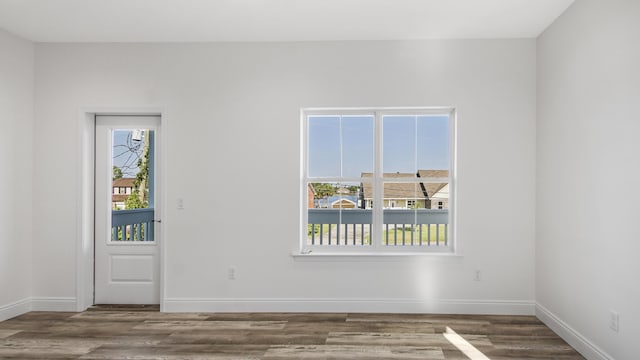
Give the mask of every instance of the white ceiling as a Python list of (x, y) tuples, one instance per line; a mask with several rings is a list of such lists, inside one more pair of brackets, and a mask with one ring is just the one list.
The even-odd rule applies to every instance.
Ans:
[(331, 40), (370, 40), (456, 38), (535, 38), (558, 17), (574, 0), (0, 0), (0, 28), (37, 42), (181, 42), (204, 41), (308, 41)]

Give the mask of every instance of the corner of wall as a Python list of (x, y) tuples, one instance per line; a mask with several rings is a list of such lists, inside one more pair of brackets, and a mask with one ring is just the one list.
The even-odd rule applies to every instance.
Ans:
[(613, 358), (586, 338), (581, 334), (542, 305), (537, 302), (535, 313), (536, 317), (542, 321), (546, 325), (580, 353), (588, 359), (593, 360), (614, 360)]
[(32, 251), (33, 247), (33, 190), (32, 186), (34, 165), (33, 158), (35, 94), (35, 46), (32, 42), (0, 29), (0, 51), (3, 55), (0, 61), (0, 91), (1, 97), (0, 120), (3, 131), (0, 135), (0, 166), (3, 170), (0, 176), (0, 187), (7, 190), (0, 206), (0, 226), (3, 230), (0, 236), (0, 251), (4, 254), (0, 267), (0, 320), (30, 310), (30, 299), (32, 295), (33, 275)]

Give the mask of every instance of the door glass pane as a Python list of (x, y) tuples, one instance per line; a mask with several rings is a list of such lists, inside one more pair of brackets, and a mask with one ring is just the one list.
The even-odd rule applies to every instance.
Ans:
[(154, 187), (153, 169), (154, 165), (154, 131), (147, 129), (115, 129), (112, 133), (112, 169), (111, 196), (112, 220), (111, 241), (154, 241), (153, 231), (154, 205), (153, 193)]

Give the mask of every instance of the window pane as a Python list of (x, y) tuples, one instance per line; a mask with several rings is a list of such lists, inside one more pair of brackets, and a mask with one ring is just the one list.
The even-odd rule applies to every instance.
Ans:
[[(382, 240), (382, 245), (389, 246), (445, 246), (448, 242), (448, 209), (438, 210), (439, 203), (445, 199), (436, 200), (427, 196), (427, 189), (436, 184), (384, 182), (384, 198)], [(441, 189), (445, 184), (437, 184)]]
[(371, 245), (371, 231), (372, 217), (371, 210), (362, 209), (361, 187), (360, 183), (308, 183), (308, 214), (307, 245), (349, 246)]
[(449, 146), (449, 116), (417, 116), (417, 159), (418, 169), (449, 170), (450, 165)]
[(361, 177), (363, 172), (373, 172), (374, 138), (374, 116), (343, 116), (342, 121), (342, 177), (349, 177), (354, 178)]
[(397, 173), (416, 174), (417, 170), (416, 155), (416, 116), (383, 116), (383, 170), (385, 174)]
[(416, 222), (416, 218), (415, 209), (409, 207), (408, 202), (419, 203), (424, 203), (426, 199), (417, 183), (384, 182), (383, 189), (383, 217), (382, 244), (392, 246), (401, 246), (412, 245), (419, 240), (414, 237), (413, 229)]
[[(112, 218), (111, 241), (154, 241), (153, 228), (154, 211), (153, 206), (153, 174), (152, 170), (154, 158), (153, 149), (153, 131), (148, 129), (114, 129), (112, 133), (112, 162), (113, 166), (112, 181)], [(128, 212), (117, 211), (126, 209)]]
[[(426, 208), (431, 209), (449, 209), (449, 182), (429, 182), (428, 180), (421, 183), (429, 199)], [(430, 179), (432, 181), (437, 177), (438, 178), (448, 175), (448, 171), (436, 170), (420, 170), (421, 179)], [(432, 178), (428, 176), (435, 173), (436, 176)]]
[[(449, 247), (449, 177), (451, 169), (450, 138), (450, 117), (445, 113), (435, 114), (414, 109), (409, 112), (401, 110), (394, 114), (373, 109), (368, 115), (345, 115), (330, 109), (322, 114), (317, 110), (306, 118), (305, 144), (306, 148), (307, 224), (307, 240), (302, 240), (304, 246), (339, 249), (349, 247), (374, 245), (371, 250), (401, 251), (432, 247)], [(407, 248), (392, 250), (391, 246)], [(374, 211), (377, 221), (373, 228)], [(375, 176), (382, 176), (380, 184)], [(315, 182), (322, 178), (323, 183)]]
[(308, 116), (308, 177), (340, 177), (340, 117), (336, 116)]

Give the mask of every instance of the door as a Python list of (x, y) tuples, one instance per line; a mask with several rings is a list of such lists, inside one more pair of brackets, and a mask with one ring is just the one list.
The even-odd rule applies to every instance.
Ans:
[(94, 304), (158, 304), (160, 295), (159, 272), (160, 265), (159, 250), (159, 224), (156, 208), (159, 203), (156, 171), (158, 160), (158, 139), (156, 135), (160, 128), (160, 116), (96, 116), (95, 203), (95, 287)]

